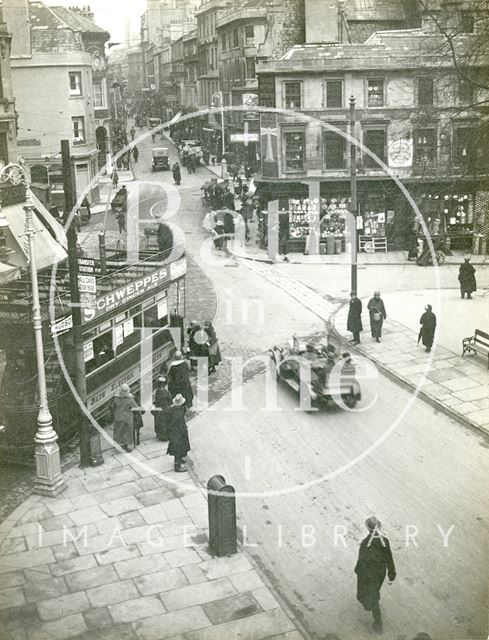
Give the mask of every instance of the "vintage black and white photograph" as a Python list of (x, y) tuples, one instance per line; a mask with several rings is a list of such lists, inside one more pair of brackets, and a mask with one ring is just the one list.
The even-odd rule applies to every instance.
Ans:
[(489, 0), (87, 0), (0, 0), (0, 640), (405, 640), (487, 640), (489, 626)]

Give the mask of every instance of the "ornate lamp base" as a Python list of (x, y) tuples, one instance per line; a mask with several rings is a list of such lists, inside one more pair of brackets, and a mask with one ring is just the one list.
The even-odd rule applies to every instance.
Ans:
[(60, 456), (58, 444), (55, 441), (50, 443), (37, 443), (35, 449), (36, 479), (33, 490), (34, 493), (54, 497), (64, 490), (66, 485), (60, 469)]

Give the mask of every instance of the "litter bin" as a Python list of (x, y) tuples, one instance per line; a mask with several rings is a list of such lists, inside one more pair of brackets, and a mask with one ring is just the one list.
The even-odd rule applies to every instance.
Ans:
[(209, 545), (211, 549), (218, 557), (227, 556), (237, 553), (237, 538), (236, 515), (235, 492), (234, 487), (227, 485), (224, 477), (220, 475), (215, 475), (207, 482), (208, 502), (209, 536)]
[(335, 240), (334, 236), (328, 236), (326, 239), (326, 253), (330, 255), (334, 254), (335, 252)]

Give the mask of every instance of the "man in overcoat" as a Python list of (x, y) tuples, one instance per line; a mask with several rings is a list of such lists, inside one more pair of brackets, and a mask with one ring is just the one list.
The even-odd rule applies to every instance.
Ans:
[(185, 419), (185, 406), (186, 400), (181, 394), (177, 394), (173, 399), (172, 405), (169, 410), (169, 441), (167, 454), (174, 456), (174, 469), (177, 473), (186, 471), (186, 466), (184, 460), (187, 454), (190, 449), (190, 445), (188, 437), (188, 431)]
[(380, 607), (380, 590), (387, 574), (390, 584), (396, 579), (396, 571), (388, 538), (381, 531), (381, 522), (376, 517), (369, 517), (365, 523), (369, 533), (362, 541), (360, 545), (358, 559), (355, 569), (357, 576), (357, 598), (366, 611), (371, 611), (373, 616), (373, 630), (382, 634), (383, 628)]
[(469, 262), (470, 258), (465, 258), (464, 263), (460, 266), (458, 278), (460, 285), (461, 298), (464, 299), (466, 293), (468, 299), (473, 298), (471, 294), (477, 290), (476, 284), (475, 271), (474, 267)]
[(361, 300), (357, 298), (356, 292), (352, 291), (350, 294), (350, 299), (347, 323), (347, 330), (352, 332), (354, 338), (350, 341), (354, 344), (360, 344), (360, 333), (363, 329), (361, 316), (362, 312), (362, 304)]

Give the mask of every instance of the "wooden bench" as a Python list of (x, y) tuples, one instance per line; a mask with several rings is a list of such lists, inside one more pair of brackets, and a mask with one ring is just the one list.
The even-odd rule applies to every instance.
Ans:
[(489, 368), (489, 334), (477, 329), (476, 328), (474, 335), (470, 337), (464, 338), (462, 343), (463, 349), (462, 357), (467, 353), (483, 353), (487, 355), (488, 359), (488, 370)]

